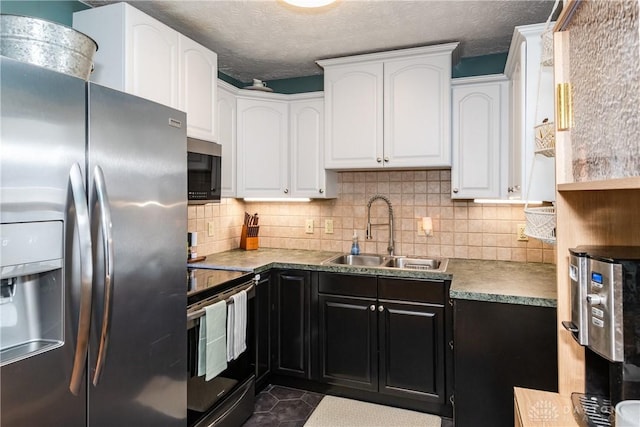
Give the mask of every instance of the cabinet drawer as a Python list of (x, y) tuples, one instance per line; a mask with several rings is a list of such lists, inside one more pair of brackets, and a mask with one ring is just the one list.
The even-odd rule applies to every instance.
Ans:
[(394, 279), (378, 277), (378, 298), (383, 299), (402, 300), (440, 304), (444, 304), (446, 300), (446, 287), (444, 281), (432, 280)]
[(318, 288), (320, 293), (354, 296), (371, 297), (375, 298), (377, 295), (377, 281), (376, 277), (344, 274), (326, 273), (319, 273), (319, 286)]

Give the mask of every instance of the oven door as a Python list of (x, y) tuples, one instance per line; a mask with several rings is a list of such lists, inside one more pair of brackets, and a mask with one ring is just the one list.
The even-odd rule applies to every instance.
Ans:
[[(191, 305), (188, 310), (188, 370), (187, 393), (188, 427), (217, 426), (235, 426), (240, 425), (252, 414), (255, 396), (255, 361), (252, 357), (255, 353), (253, 336), (255, 291), (253, 281), (242, 284), (224, 292)], [(199, 316), (206, 306), (224, 299), (228, 301), (231, 296), (242, 290), (247, 290), (247, 326), (246, 343), (247, 349), (237, 358), (228, 362), (227, 369), (209, 381), (205, 381), (204, 376), (197, 376), (198, 358), (198, 346), (200, 327), (200, 320), (205, 318)]]

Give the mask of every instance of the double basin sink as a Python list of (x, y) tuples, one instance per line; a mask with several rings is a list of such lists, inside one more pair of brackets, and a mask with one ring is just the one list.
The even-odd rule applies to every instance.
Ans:
[(358, 255), (346, 254), (341, 254), (330, 258), (322, 262), (323, 265), (338, 265), (360, 267), (385, 268), (404, 270), (421, 270), (437, 272), (445, 272), (447, 267), (448, 262), (448, 258), (432, 258), (397, 256), (370, 254), (362, 254)]

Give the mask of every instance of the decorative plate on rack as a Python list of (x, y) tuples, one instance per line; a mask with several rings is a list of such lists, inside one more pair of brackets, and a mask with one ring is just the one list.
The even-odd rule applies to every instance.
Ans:
[(252, 86), (247, 86), (242, 89), (244, 89), (261, 91), (266, 92), (273, 92), (273, 89), (265, 86), (256, 86), (250, 85)]

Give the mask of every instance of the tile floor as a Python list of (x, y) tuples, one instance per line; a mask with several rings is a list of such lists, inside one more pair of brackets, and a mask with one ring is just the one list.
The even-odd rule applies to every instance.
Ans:
[[(276, 385), (268, 385), (264, 390), (260, 392), (256, 398), (253, 415), (244, 423), (242, 427), (302, 427), (321, 400), (324, 395), (312, 392)], [(442, 427), (453, 427), (453, 423), (451, 419), (442, 418)]]
[(253, 414), (243, 425), (243, 427), (302, 427), (322, 398), (321, 394), (275, 385), (269, 385), (256, 396), (256, 401)]

